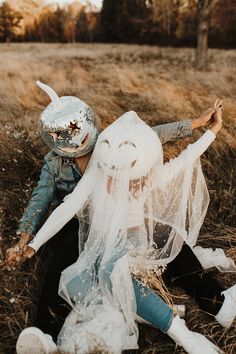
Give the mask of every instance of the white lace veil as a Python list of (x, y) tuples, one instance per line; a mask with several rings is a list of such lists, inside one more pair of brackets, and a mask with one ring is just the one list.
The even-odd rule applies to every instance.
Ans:
[[(136, 304), (131, 275), (135, 270), (144, 271), (165, 265), (177, 255), (184, 241), (194, 246), (205, 215), (208, 203), (208, 193), (199, 161), (191, 157), (191, 149), (187, 149), (177, 158), (163, 165), (163, 150), (159, 139), (155, 132), (139, 118), (135, 112), (127, 112), (100, 134), (88, 167), (82, 179), (64, 204), (77, 211), (80, 219), (80, 241), (84, 250), (76, 262), (62, 273), (59, 290), (59, 294), (69, 302), (74, 310), (66, 321), (58, 339), (63, 349), (69, 350), (71, 346), (81, 345), (78, 335), (83, 329), (92, 337), (100, 338), (101, 343), (109, 343), (112, 330), (116, 335), (108, 351), (117, 353), (121, 350), (137, 348), (138, 332), (134, 319), (136, 311)], [(81, 209), (81, 199), (87, 196)]]

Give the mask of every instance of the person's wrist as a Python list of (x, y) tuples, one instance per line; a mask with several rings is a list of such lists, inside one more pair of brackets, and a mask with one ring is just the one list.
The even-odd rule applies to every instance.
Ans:
[(17, 245), (21, 247), (24, 246), (32, 239), (32, 235), (30, 233), (24, 232), (22, 232), (18, 235), (20, 235), (20, 238)]
[(212, 125), (215, 126), (217, 128), (221, 129), (222, 127), (222, 122), (217, 122)]
[(27, 238), (27, 237), (31, 238), (32, 236), (32, 234), (28, 232), (22, 231), (24, 232), (20, 231), (18, 231), (17, 230), (16, 235), (21, 237), (22, 238)]
[(193, 130), (199, 128), (203, 125), (203, 122), (201, 118), (196, 118), (192, 119), (192, 128)]
[(217, 122), (213, 124), (210, 130), (215, 134), (216, 134), (220, 131), (222, 127), (222, 123)]

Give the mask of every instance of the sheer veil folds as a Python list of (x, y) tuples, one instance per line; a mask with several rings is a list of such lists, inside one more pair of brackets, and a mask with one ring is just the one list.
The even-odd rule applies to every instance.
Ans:
[(191, 246), (195, 245), (207, 208), (209, 200), (207, 188), (202, 172), (199, 157), (216, 137), (209, 130), (196, 142), (190, 145), (176, 158), (165, 164), (163, 162), (163, 152), (161, 143), (155, 132), (139, 118), (135, 112), (131, 111), (124, 114), (100, 134), (85, 174), (74, 190), (49, 218), (37, 235), (37, 239), (44, 238), (44, 242), (54, 234), (70, 219), (77, 213), (80, 220), (79, 242), (81, 254), (77, 261), (63, 272), (60, 280), (59, 293), (73, 308), (62, 329), (58, 342), (61, 349), (74, 353), (85, 353), (91, 351), (96, 344), (102, 346), (104, 352), (119, 353), (123, 350), (137, 348), (138, 330), (134, 320), (136, 312), (136, 305), (131, 274), (137, 272), (145, 272), (151, 269), (158, 269), (166, 265), (175, 258), (185, 241)]

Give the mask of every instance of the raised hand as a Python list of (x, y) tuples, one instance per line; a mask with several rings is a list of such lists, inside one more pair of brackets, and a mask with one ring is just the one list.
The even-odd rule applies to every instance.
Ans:
[(221, 124), (223, 123), (222, 114), (222, 100), (217, 98), (214, 104), (214, 111), (215, 109), (214, 115), (214, 119), (216, 123)]
[(222, 114), (221, 110), (222, 106), (222, 100), (217, 98), (213, 106), (205, 111), (201, 113), (201, 114), (199, 117), (192, 120), (192, 129), (196, 129), (198, 128), (205, 127), (215, 122), (215, 114)]
[(213, 107), (209, 108), (200, 115), (199, 118), (193, 119), (192, 123), (192, 127), (193, 129), (198, 128), (205, 127), (212, 123), (214, 118), (215, 109), (216, 108)]
[(214, 104), (214, 121), (212, 127), (209, 129), (215, 134), (216, 134), (221, 130), (223, 122), (222, 115), (222, 100), (217, 98)]

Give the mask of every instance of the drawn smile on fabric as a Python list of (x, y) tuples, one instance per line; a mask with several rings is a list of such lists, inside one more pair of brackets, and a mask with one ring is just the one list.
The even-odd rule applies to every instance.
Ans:
[[(125, 165), (119, 166), (115, 165), (109, 166), (109, 164), (103, 161), (100, 162), (106, 167), (112, 170), (116, 170), (116, 171), (129, 169), (135, 166), (137, 159), (135, 159), (130, 163)], [(136, 149), (136, 145), (133, 142), (129, 141), (125, 141), (120, 144), (119, 144), (118, 148), (120, 148), (125, 145), (130, 145)], [(108, 139), (106, 139), (102, 141), (102, 143), (107, 145), (110, 149), (111, 147), (110, 143)]]
[(136, 160), (132, 161), (129, 165), (118, 166), (120, 167), (114, 165), (110, 166), (106, 163), (103, 161), (100, 162), (106, 167), (110, 168), (112, 170), (117, 170), (115, 171), (123, 170), (134, 167), (137, 161), (138, 160)]

